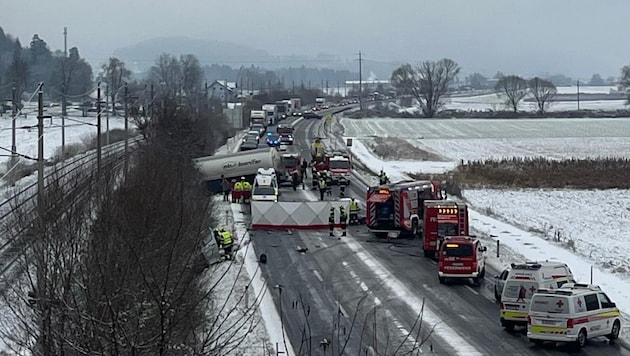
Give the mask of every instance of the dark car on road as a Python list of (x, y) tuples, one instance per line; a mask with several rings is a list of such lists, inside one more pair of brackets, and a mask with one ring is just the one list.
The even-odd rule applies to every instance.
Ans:
[(255, 140), (250, 139), (242, 143), (240, 147), (240, 151), (243, 151), (254, 150), (258, 148), (258, 142)]
[(301, 116), (305, 119), (322, 119), (322, 116), (312, 112), (306, 112)]

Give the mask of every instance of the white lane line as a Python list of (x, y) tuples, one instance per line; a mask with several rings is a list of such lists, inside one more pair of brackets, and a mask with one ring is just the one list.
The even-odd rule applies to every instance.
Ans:
[(357, 283), (358, 283), (362, 282), (360, 281), (358, 276), (353, 270), (349, 270), (349, 273), (353, 279), (357, 279)]
[(479, 295), (479, 293), (469, 286), (467, 285), (464, 286), (474, 294), (477, 295)]
[(323, 283), (323, 279), (319, 272), (317, 270), (313, 270), (313, 272), (316, 277), (319, 281)]

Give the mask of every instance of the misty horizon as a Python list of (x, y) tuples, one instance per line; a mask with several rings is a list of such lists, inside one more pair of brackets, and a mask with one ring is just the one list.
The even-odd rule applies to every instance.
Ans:
[[(137, 0), (132, 3), (121, 0), (113, 0), (106, 6), (99, 7), (99, 16), (93, 16), (94, 5), (87, 2), (34, 0), (7, 5), (9, 10), (1, 15), (3, 31), (18, 38), (26, 47), (35, 32), (47, 42), (51, 50), (63, 49), (63, 28), (68, 26), (68, 47), (77, 46), (82, 56), (96, 67), (122, 49), (156, 38), (182, 37), (230, 43), (263, 51), (273, 58), (303, 57), (305, 67), (318, 59), (334, 62), (355, 63), (360, 50), (366, 63), (416, 63), (428, 59), (451, 58), (461, 65), (463, 73), (478, 72), (491, 77), (497, 71), (528, 76), (561, 74), (580, 79), (588, 78), (594, 73), (618, 77), (622, 66), (630, 63), (630, 50), (622, 45), (622, 36), (630, 27), (624, 17), (630, 8), (630, 3), (619, 0), (611, 0), (604, 4), (585, 0), (548, 2), (541, 0), (518, 3), (490, 0), (470, 2), (451, 0), (410, 1), (402, 0), (392, 3), (349, 0), (342, 3), (326, 0), (314, 3), (300, 1), (272, 0), (262, 3), (251, 1), (211, 4), (201, 0), (186, 0), (178, 2)], [(210, 64), (212, 58), (199, 58), (203, 64)], [(129, 62), (140, 58), (123, 58)], [(251, 63), (257, 63), (256, 58), (249, 58)], [(248, 58), (238, 58), (246, 64)]]

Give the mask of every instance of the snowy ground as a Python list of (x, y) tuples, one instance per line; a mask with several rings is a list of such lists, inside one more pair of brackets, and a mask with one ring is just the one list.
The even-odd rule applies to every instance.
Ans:
[(389, 136), (407, 140), (411, 144), (421, 149), (435, 153), (451, 161), (513, 157), (535, 157), (542, 156), (557, 159), (574, 157), (578, 158), (593, 157), (630, 157), (630, 119), (625, 118), (593, 119), (586, 118), (582, 119), (389, 119), (385, 118), (353, 119), (343, 117), (340, 121), (344, 128), (344, 135), (370, 143), (375, 136)]
[[(20, 154), (35, 158), (37, 157), (38, 144), (37, 113), (30, 113), (26, 105), (24, 113), (28, 112), (25, 118), (24, 114), (17, 117), (15, 124), (16, 128), (16, 151)], [(97, 117), (82, 117), (78, 114), (65, 118), (65, 145), (87, 142), (91, 137), (95, 137), (97, 132)], [(54, 115), (52, 119), (44, 119), (44, 155), (45, 159), (51, 158), (62, 143), (62, 126), (61, 117)], [(12, 142), (12, 120), (11, 115), (4, 114), (0, 119), (0, 150), (4, 152), (0, 154), (0, 170), (5, 170), (3, 163), (9, 160)], [(109, 116), (109, 125), (104, 114), (101, 122), (102, 132), (106, 132), (107, 126), (111, 130), (124, 128), (124, 118), (119, 116)], [(129, 122), (129, 128), (133, 130), (136, 126)], [(46, 111), (44, 115), (51, 115)]]
[[(622, 190), (594, 191), (568, 190), (467, 190), (462, 193), (471, 206), (470, 214), (472, 231), (484, 237), (489, 246), (489, 263), (500, 269), (512, 262), (522, 260), (558, 260), (568, 264), (580, 282), (591, 282), (600, 285), (617, 303), (626, 316), (630, 315), (630, 264), (627, 257), (630, 251), (625, 242), (630, 226), (630, 191)], [(528, 120), (490, 120), (494, 125), (480, 120), (468, 126), (462, 120), (419, 120), (377, 119), (355, 120), (345, 118), (341, 121), (345, 129), (345, 136), (354, 138), (352, 149), (353, 155), (372, 171), (384, 168), (393, 181), (408, 179), (407, 172), (440, 173), (455, 164), (454, 159), (475, 159), (505, 156), (530, 156), (534, 150), (537, 156), (552, 150), (555, 144), (566, 148), (556, 153), (555, 158), (580, 156), (584, 150), (571, 153), (578, 145), (575, 140), (584, 140), (590, 134), (589, 141), (606, 156), (628, 156), (629, 151), (618, 146), (624, 139), (628, 141), (630, 122), (624, 119), (539, 120), (538, 130), (523, 130), (524, 126), (537, 127)], [(371, 141), (375, 131), (386, 132), (390, 135), (410, 139), (413, 132), (433, 138), (433, 145), (418, 146), (454, 160), (449, 162), (384, 161), (374, 156), (362, 141)], [(624, 339), (630, 340), (630, 330), (626, 328), (622, 332)], [(500, 241), (500, 257), (496, 258), (496, 240)], [(560, 241), (553, 241), (553, 235), (560, 231)], [(497, 141), (506, 142), (503, 146), (495, 147)], [(510, 145), (517, 138), (518, 145)], [(426, 142), (426, 138), (418, 141)]]

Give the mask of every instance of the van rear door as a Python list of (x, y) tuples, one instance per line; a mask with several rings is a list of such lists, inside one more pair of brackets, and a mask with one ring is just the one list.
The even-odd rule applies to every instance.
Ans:
[(439, 259), (441, 269), (443, 273), (452, 274), (470, 274), (477, 271), (475, 252), (473, 243), (467, 243), (453, 242), (445, 241)]

